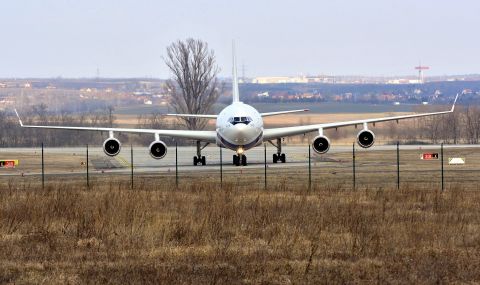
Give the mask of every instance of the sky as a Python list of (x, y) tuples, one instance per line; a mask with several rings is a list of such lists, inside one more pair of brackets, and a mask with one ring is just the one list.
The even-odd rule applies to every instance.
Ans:
[(2, 0), (0, 14), (1, 37), (0, 46), (0, 77), (95, 77), (98, 70), (101, 77), (144, 77), (167, 78), (171, 76), (163, 60), (168, 44), (190, 37), (206, 41), (215, 53), (222, 76), (229, 77), (231, 73), (231, 42), (235, 39), (239, 74), (244, 66), (246, 76), (342, 75), (389, 76), (415, 74), (414, 66), (420, 62), (431, 67), (426, 75), (480, 74), (480, 37), (478, 36), (480, 0), (341, 0), (337, 1), (311, 0), (284, 1), (252, 0), (233, 1), (177, 0), (173, 1), (121, 0)]

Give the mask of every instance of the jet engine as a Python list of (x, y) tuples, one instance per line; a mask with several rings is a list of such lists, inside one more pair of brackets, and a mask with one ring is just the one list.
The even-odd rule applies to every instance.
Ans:
[(324, 154), (324, 153), (328, 152), (328, 151), (330, 147), (330, 143), (329, 139), (325, 136), (320, 135), (320, 136), (315, 137), (312, 144), (314, 151), (320, 154)]
[(151, 143), (149, 147), (149, 152), (151, 156), (155, 159), (162, 159), (167, 153), (167, 148), (166, 144), (162, 141), (156, 140)]
[(103, 146), (104, 151), (106, 155), (111, 156), (115, 156), (120, 153), (121, 148), (121, 144), (119, 140), (115, 138), (108, 138), (108, 139), (104, 141)]
[(375, 140), (375, 136), (373, 132), (367, 129), (363, 129), (365, 130), (360, 131), (357, 136), (357, 142), (360, 146), (364, 148), (368, 148), (372, 146), (374, 144)]

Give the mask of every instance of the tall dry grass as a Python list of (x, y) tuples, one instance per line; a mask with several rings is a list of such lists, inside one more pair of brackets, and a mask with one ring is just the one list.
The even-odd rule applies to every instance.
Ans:
[(271, 185), (269, 190), (251, 189), (227, 182), (221, 190), (216, 183), (182, 184), (177, 190), (170, 180), (164, 181), (147, 180), (137, 183), (136, 189), (130, 190), (128, 183), (111, 181), (97, 183), (90, 191), (75, 183), (48, 184), (45, 190), (33, 184), (17, 188), (14, 183), (5, 183), (0, 193), (0, 283), (60, 283), (81, 284), (88, 283), (223, 284), (261, 283), (270, 284), (327, 283), (467, 283), (480, 281), (480, 192), (452, 189), (445, 193), (406, 187), (399, 191), (386, 189), (363, 189), (355, 192), (334, 186), (324, 187), (316, 186), (309, 192), (301, 186), (285, 184)]

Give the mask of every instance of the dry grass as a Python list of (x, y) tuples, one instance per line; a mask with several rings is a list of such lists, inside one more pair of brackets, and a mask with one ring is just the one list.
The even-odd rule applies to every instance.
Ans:
[(406, 187), (400, 190), (364, 189), (355, 192), (339, 187), (315, 187), (310, 192), (298, 185), (272, 184), (268, 190), (241, 187), (228, 182), (220, 190), (217, 183), (183, 184), (177, 190), (169, 178), (165, 181), (140, 180), (135, 190), (130, 190), (127, 183), (112, 181), (97, 184), (89, 190), (72, 183), (51, 184), (44, 190), (32, 184), (18, 190), (13, 183), (4, 183), (0, 192), (0, 283), (69, 283), (73, 284), (96, 283), (156, 283), (172, 284), (191, 283), (237, 284), (250, 283), (281, 284), (315, 283), (468, 283), (480, 280), (480, 213), (478, 209), (480, 192), (452, 189), (444, 193)]

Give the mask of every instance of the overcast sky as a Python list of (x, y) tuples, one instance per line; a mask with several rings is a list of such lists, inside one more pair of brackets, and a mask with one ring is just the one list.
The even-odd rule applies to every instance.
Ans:
[(233, 1), (209, 1), (83, 0), (4, 0), (1, 5), (0, 24), (2, 28), (0, 46), (0, 77), (94, 77), (98, 68), (102, 77), (137, 77), (144, 76), (165, 78), (170, 76), (162, 59), (167, 45), (176, 40), (192, 37), (207, 41), (214, 50), (223, 76), (231, 76), (231, 41), (235, 38), (240, 75), (242, 62), (247, 76), (297, 75), (301, 74), (366, 75), (406, 75), (416, 73), (412, 68), (420, 62), (431, 67), (430, 75), (480, 73), (480, 15), (480, 0), (418, 0), (272, 1), (251, 0)]

